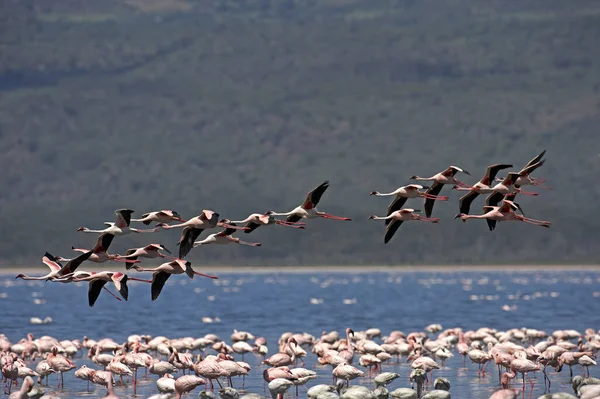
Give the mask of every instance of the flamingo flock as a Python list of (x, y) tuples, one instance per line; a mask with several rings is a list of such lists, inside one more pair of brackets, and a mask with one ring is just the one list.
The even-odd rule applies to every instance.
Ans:
[[(460, 328), (443, 328), (438, 324), (431, 324), (421, 331), (410, 332), (390, 331), (386, 336), (376, 327), (360, 332), (347, 327), (344, 337), (336, 331), (324, 331), (318, 337), (306, 332), (285, 332), (271, 347), (264, 337), (258, 337), (249, 332), (235, 330), (227, 341), (211, 333), (200, 337), (173, 337), (141, 335), (130, 335), (126, 342), (118, 343), (109, 338), (58, 339), (50, 336), (34, 337), (31, 333), (17, 342), (11, 342), (0, 334), (0, 364), (4, 382), (4, 392), (11, 399), (40, 398), (49, 399), (57, 396), (44, 395), (44, 387), (49, 388), (49, 375), (57, 374), (57, 387), (65, 390), (64, 373), (70, 373), (86, 384), (86, 391), (94, 391), (96, 386), (107, 388), (109, 399), (129, 394), (131, 388), (135, 396), (138, 381), (144, 381), (145, 387), (152, 378), (158, 392), (152, 399), (180, 398), (200, 387), (199, 398), (248, 399), (263, 398), (259, 393), (247, 393), (244, 380), (252, 374), (263, 377), (265, 391), (274, 399), (300, 396), (315, 399), (339, 398), (384, 399), (388, 398), (421, 399), (447, 399), (451, 397), (451, 382), (445, 377), (435, 376), (455, 354), (463, 357), (463, 372), (472, 378), (495, 379), (497, 389), (485, 398), (518, 398), (542, 379), (546, 391), (550, 391), (552, 384), (549, 374), (559, 375), (567, 365), (574, 394), (562, 392), (543, 395), (540, 399), (563, 398), (597, 398), (600, 393), (600, 380), (589, 376), (589, 367), (596, 366), (596, 354), (600, 347), (600, 332), (589, 328), (582, 333), (572, 330), (558, 330), (549, 334), (540, 330), (524, 328), (501, 331), (489, 328), (465, 331)], [(316, 384), (311, 380), (331, 375), (331, 384)], [(467, 358), (477, 366), (477, 371), (465, 363)], [(11, 393), (13, 387), (21, 385), (21, 389)], [(306, 360), (315, 367), (306, 369)], [(267, 357), (273, 346), (277, 352)], [(574, 367), (580, 374), (574, 375)]]
[[(301, 220), (321, 218), (339, 221), (351, 221), (350, 218), (334, 215), (318, 210), (317, 207), (330, 184), (327, 180), (308, 193), (302, 203), (288, 212), (274, 212), (254, 213), (243, 219), (234, 221), (223, 218), (215, 211), (205, 209), (198, 215), (186, 220), (174, 210), (163, 210), (144, 213), (140, 219), (132, 219), (133, 209), (120, 209), (115, 212), (116, 218), (114, 222), (105, 222), (106, 228), (100, 229), (78, 228), (80, 232), (100, 234), (93, 248), (71, 248), (80, 255), (70, 259), (46, 253), (41, 261), (50, 268), (50, 272), (43, 276), (35, 277), (19, 274), (15, 278), (52, 281), (64, 283), (89, 282), (88, 303), (92, 308), (103, 290), (118, 300), (128, 300), (128, 281), (137, 281), (151, 284), (151, 300), (157, 300), (171, 274), (185, 274), (192, 279), (197, 276), (214, 279), (218, 277), (196, 272), (189, 261), (185, 259), (192, 249), (207, 245), (222, 245), (235, 244), (259, 248), (262, 243), (245, 241), (234, 235), (240, 232), (249, 234), (262, 226), (281, 226), (304, 230), (307, 224)], [(552, 223), (526, 217), (519, 204), (514, 201), (517, 194), (537, 196), (534, 192), (522, 191), (521, 186), (531, 185), (543, 187), (544, 180), (532, 177), (532, 173), (545, 163), (545, 150), (529, 162), (518, 172), (510, 172), (503, 178), (496, 177), (499, 171), (511, 168), (510, 164), (490, 164), (481, 180), (471, 186), (455, 177), (460, 173), (470, 175), (466, 170), (454, 165), (430, 177), (411, 176), (411, 180), (433, 182), (429, 188), (418, 184), (408, 184), (388, 193), (373, 191), (369, 195), (381, 197), (389, 196), (394, 197), (388, 207), (386, 216), (369, 216), (370, 220), (383, 220), (385, 225), (384, 244), (388, 243), (403, 223), (409, 221), (440, 223), (440, 218), (431, 217), (436, 201), (447, 201), (448, 197), (439, 195), (444, 185), (453, 185), (453, 189), (467, 192), (459, 201), (459, 213), (455, 216), (464, 222), (474, 219), (485, 219), (490, 230), (495, 230), (497, 222), (518, 221), (548, 228)], [(177, 258), (162, 244), (152, 243), (140, 248), (129, 248), (124, 255), (107, 253), (115, 237), (135, 233), (155, 233), (162, 229), (181, 229), (181, 236), (177, 244), (179, 248)], [(92, 272), (77, 270), (85, 261), (99, 263), (110, 261), (125, 263), (125, 272), (102, 271)], [(482, 214), (469, 214), (472, 203), (481, 194), (488, 194)], [(425, 217), (418, 209), (404, 207), (408, 199), (424, 199)], [(152, 259), (157, 258), (167, 261), (157, 267), (149, 268), (140, 266), (141, 259)], [(152, 229), (140, 229), (129, 226), (133, 221), (148, 225), (156, 223)], [(152, 273), (151, 280), (131, 276), (133, 272)], [(201, 239), (203, 231), (222, 229)], [(120, 296), (105, 287), (108, 283), (112, 284)], [(280, 220), (276, 216), (286, 216), (285, 220)]]

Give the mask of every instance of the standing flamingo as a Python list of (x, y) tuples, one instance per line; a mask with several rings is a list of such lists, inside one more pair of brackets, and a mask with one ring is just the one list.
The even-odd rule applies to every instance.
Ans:
[(232, 236), (232, 234), (236, 232), (236, 227), (234, 223), (227, 221), (227, 223), (231, 226), (220, 232), (209, 235), (206, 239), (199, 241), (194, 242), (193, 246), (194, 248), (202, 245), (215, 244), (221, 245), (230, 244), (238, 244), (256, 247), (263, 245), (260, 243), (256, 243), (243, 241), (238, 238)]
[(92, 230), (86, 227), (81, 227), (77, 230), (87, 233), (107, 233), (111, 234), (115, 236), (120, 236), (132, 233), (150, 233), (155, 232), (159, 229), (156, 228), (148, 230), (144, 230), (132, 228), (130, 228), (131, 215), (135, 211), (127, 209), (120, 209), (115, 211), (116, 218), (114, 223), (112, 222), (104, 222), (104, 224), (109, 226), (108, 228), (101, 230)]
[(230, 221), (231, 224), (239, 223), (240, 224), (247, 223), (245, 233), (250, 233), (256, 229), (261, 226), (273, 225), (274, 224), (296, 228), (301, 229), (305, 229), (305, 223), (301, 222), (290, 222), (276, 219), (273, 215), (273, 211), (269, 211), (263, 214), (257, 213), (250, 214), (246, 219), (238, 221)]
[(292, 223), (297, 222), (303, 218), (311, 219), (320, 217), (329, 219), (347, 221), (352, 220), (349, 218), (331, 215), (317, 210), (317, 206), (322, 196), (329, 186), (329, 181), (327, 180), (308, 193), (305, 200), (301, 205), (286, 213), (280, 213), (272, 212), (271, 214), (275, 216), (287, 216), (286, 221)]
[(171, 255), (171, 252), (164, 246), (160, 244), (150, 244), (144, 247), (127, 249), (125, 256), (117, 255), (117, 260), (121, 260), (126, 262), (126, 269), (130, 269), (136, 263), (138, 263), (137, 258), (140, 257), (151, 259), (157, 258), (157, 257), (170, 259), (175, 261), (177, 258), (163, 254), (159, 251), (164, 251)]
[(77, 367), (68, 359), (65, 356), (58, 354), (58, 347), (53, 345), (51, 353), (47, 356), (46, 360), (52, 369), (56, 370), (60, 374), (60, 379), (58, 385), (60, 387), (64, 387), (64, 379), (63, 372), (71, 370)]
[(287, 345), (291, 351), (292, 355), (291, 356), (286, 353), (279, 353), (275, 354), (268, 358), (261, 363), (274, 367), (288, 366), (293, 364), (295, 360), (295, 353), (294, 349), (291, 344), (297, 345), (297, 341), (291, 335), (287, 340)]
[(146, 225), (148, 225), (153, 222), (166, 224), (173, 221), (186, 222), (176, 211), (170, 210), (161, 210), (143, 214), (141, 219), (131, 219), (131, 221), (137, 222), (141, 222)]
[[(445, 184), (453, 184), (458, 186), (471, 187), (455, 178), (455, 176), (459, 171), (468, 175), (471, 174), (467, 171), (455, 166), (451, 166), (439, 173), (438, 173), (433, 176), (428, 178), (424, 178), (417, 176), (413, 176), (409, 179), (419, 181), (433, 181), (433, 183), (425, 193), (433, 196), (437, 196)], [(426, 197), (425, 202), (425, 209), (426, 217), (431, 217), (432, 212), (435, 201), (435, 199), (431, 197)]]
[(177, 259), (170, 262), (164, 263), (155, 268), (145, 268), (135, 265), (134, 269), (140, 272), (152, 272), (153, 276), (151, 282), (151, 287), (152, 301), (156, 300), (169, 277), (173, 274), (187, 274), (191, 279), (196, 275), (214, 279), (218, 279), (217, 277), (204, 274), (194, 271), (191, 266), (191, 262), (179, 259)]
[(397, 230), (404, 221), (412, 220), (426, 222), (439, 223), (439, 218), (425, 218), (417, 213), (421, 211), (408, 208), (405, 208), (398, 211), (392, 212), (389, 216), (385, 217), (380, 217), (373, 215), (368, 218), (371, 220), (391, 220), (391, 222), (387, 225), (386, 232), (384, 239), (384, 243), (387, 244), (391, 239)]
[[(515, 213), (515, 211), (520, 207), (512, 201), (503, 200), (500, 207), (484, 206), (483, 208), (486, 213), (479, 215), (473, 215), (457, 214), (454, 219), (459, 218), (464, 222), (469, 219), (488, 219), (498, 221), (519, 221), (528, 223), (543, 227), (550, 228), (551, 222), (532, 219)], [(490, 227), (490, 231), (494, 229)]]
[(103, 271), (91, 275), (87, 277), (75, 278), (73, 280), (74, 282), (89, 281), (89, 287), (88, 294), (89, 306), (93, 307), (100, 294), (101, 290), (107, 282), (113, 282), (117, 290), (126, 301), (128, 298), (128, 290), (127, 281), (130, 280), (152, 283), (150, 280), (145, 280), (127, 276), (127, 275), (119, 272)]

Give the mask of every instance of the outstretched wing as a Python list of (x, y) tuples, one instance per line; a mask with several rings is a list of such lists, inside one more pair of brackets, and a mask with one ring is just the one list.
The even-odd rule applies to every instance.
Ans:
[(93, 307), (96, 301), (99, 296), (102, 289), (105, 285), (108, 282), (100, 279), (90, 280), (88, 291), (88, 293), (89, 307)]
[(493, 192), (493, 193), (489, 195), (486, 199), (486, 205), (489, 206), (497, 206), (497, 205), (503, 198), (504, 197), (502, 193), (498, 192)]
[(170, 278), (171, 274), (164, 272), (156, 272), (153, 276), (151, 287), (151, 293), (153, 301), (157, 299), (161, 292), (166, 282)]
[(188, 226), (183, 229), (181, 237), (178, 243), (179, 247), (180, 245), (179, 252), (179, 258), (182, 259), (186, 256), (193, 247), (194, 241), (197, 239), (204, 229), (195, 228), (195, 227)]
[(72, 259), (65, 264), (61, 269), (58, 274), (60, 276), (68, 274), (75, 272), (79, 265), (89, 258), (94, 252), (95, 251), (91, 250), (90, 251), (83, 253), (75, 258)]
[[(387, 215), (385, 216), (389, 216), (392, 213), (401, 209), (406, 202), (408, 198), (404, 197), (397, 196), (389, 205), (387, 211)], [(387, 227), (390, 223), (392, 219), (386, 219), (385, 224)]]
[(294, 223), (299, 221), (303, 218), (302, 217), (296, 214), (290, 214), (286, 219), (287, 223), (288, 222)]
[(131, 256), (133, 257), (128, 257), (126, 263), (125, 261), (126, 269), (129, 270), (134, 266), (136, 262), (132, 262), (136, 260), (137, 260), (138, 257), (136, 256)]
[(471, 204), (479, 195), (480, 194), (476, 191), (470, 191), (459, 199), (459, 212), (463, 214), (469, 214)]
[[(426, 198), (424, 207), (425, 209), (426, 217), (428, 218), (430, 217), (432, 213), (433, 207), (436, 201), (434, 199)], [(443, 185), (436, 182), (434, 182), (434, 184), (425, 192), (429, 194), (436, 196), (438, 195), (443, 187)]]
[(51, 271), (56, 271), (61, 270), (62, 266), (57, 260), (54, 256), (47, 252), (46, 252), (41, 261), (51, 269)]
[(539, 163), (542, 159), (546, 152), (546, 150), (543, 150), (539, 155), (535, 157), (527, 163), (524, 169), (532, 165)]
[(133, 210), (125, 209), (120, 209), (115, 211), (116, 217), (115, 224), (117, 227), (122, 228), (126, 227), (130, 225), (131, 216), (134, 212)]
[(306, 198), (302, 206), (304, 209), (308, 210), (312, 209), (317, 206), (323, 194), (329, 186), (329, 181), (327, 180), (308, 193)]
[(538, 168), (542, 166), (545, 162), (545, 160), (543, 160), (539, 162), (534, 164), (529, 165), (522, 169), (519, 174), (522, 175), (528, 175), (532, 173)]
[(114, 235), (109, 233), (104, 233), (99, 236), (99, 237), (93, 249), (93, 252), (96, 253), (106, 252), (112, 241), (114, 239)]
[(486, 173), (484, 177), (481, 181), (484, 184), (489, 186), (494, 180), (498, 172), (501, 170), (513, 167), (513, 165), (505, 164), (493, 164), (495, 165), (491, 165), (486, 169)]
[(495, 220), (490, 219), (486, 219), (487, 224), (490, 231), (491, 231), (495, 230), (497, 221)]
[(393, 237), (397, 230), (403, 222), (403, 221), (395, 219), (388, 224), (388, 225), (386, 229), (386, 233), (384, 239), (384, 243), (387, 244), (391, 239)]
[(259, 227), (260, 227), (260, 224), (251, 221), (246, 224), (246, 228), (245, 232), (246, 234), (250, 233)]

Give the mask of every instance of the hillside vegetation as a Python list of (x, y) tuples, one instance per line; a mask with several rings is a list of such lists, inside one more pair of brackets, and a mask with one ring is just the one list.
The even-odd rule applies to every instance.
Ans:
[[(211, 208), (225, 217), (240, 219), (252, 212), (286, 211), (298, 205), (309, 190), (328, 178), (332, 184), (319, 206), (323, 210), (355, 219), (350, 223), (310, 219), (307, 231), (274, 227), (263, 228), (243, 238), (263, 242), (262, 248), (205, 247), (192, 250), (189, 258), (198, 264), (293, 264), (588, 263), (597, 261), (600, 150), (598, 132), (600, 121), (600, 6), (597, 1), (506, 0), (254, 0), (188, 1), (182, 0), (8, 1), (0, 13), (0, 134), (2, 181), (0, 196), (0, 265), (37, 264), (45, 251), (70, 257), (70, 246), (92, 246), (96, 236), (75, 232), (79, 225), (98, 229), (119, 208), (133, 208), (137, 215), (156, 209), (174, 209), (187, 218)], [(383, 245), (383, 224), (367, 220), (369, 214), (385, 214), (388, 200), (367, 195), (372, 190), (389, 191), (407, 183), (411, 175), (429, 176), (455, 164), (473, 173), (461, 179), (474, 184), (490, 163), (513, 163), (516, 170), (545, 148), (547, 163), (535, 173), (555, 189), (530, 188), (541, 195), (518, 198), (528, 217), (553, 221), (552, 229), (503, 222), (491, 233), (483, 221), (454, 221), (459, 194), (444, 188), (451, 201), (437, 204), (433, 215), (442, 218), (441, 224), (405, 223), (391, 242)], [(158, 241), (175, 251), (178, 232), (165, 232), (116, 238), (110, 252), (121, 252), (135, 245)], [(471, 211), (479, 214), (484, 199), (477, 200)], [(406, 205), (422, 209), (422, 201), (412, 200)]]

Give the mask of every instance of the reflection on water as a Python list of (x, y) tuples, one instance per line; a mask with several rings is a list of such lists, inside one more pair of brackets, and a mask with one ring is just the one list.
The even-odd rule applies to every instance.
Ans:
[[(376, 326), (385, 334), (391, 330), (420, 331), (430, 323), (440, 323), (444, 328), (462, 327), (464, 331), (485, 326), (501, 330), (526, 327), (544, 330), (549, 333), (557, 329), (575, 329), (581, 332), (586, 328), (600, 329), (600, 272), (563, 272), (546, 272), (369, 273), (265, 274), (221, 274), (219, 280), (173, 276), (167, 283), (159, 299), (152, 303), (148, 283), (130, 283), (129, 301), (118, 302), (103, 291), (94, 308), (87, 306), (87, 284), (62, 284), (16, 280), (11, 276), (0, 276), (0, 305), (3, 317), (0, 331), (14, 342), (31, 332), (36, 336), (49, 335), (62, 339), (109, 337), (123, 343), (130, 334), (164, 335), (172, 338), (186, 336), (199, 337), (212, 332), (229, 341), (233, 329), (245, 330), (268, 339), (270, 355), (277, 352), (277, 339), (284, 332), (308, 332), (318, 337), (322, 331), (337, 330), (341, 335), (347, 326), (359, 331)], [(466, 399), (486, 399), (499, 384), (494, 364), (488, 366), (489, 375), (477, 379), (477, 366), (467, 362), (463, 368), (463, 359), (456, 353), (444, 368), (433, 375), (450, 378), (452, 397)], [(85, 383), (75, 379), (71, 371), (65, 378), (66, 388), (59, 397), (97, 397), (106, 394), (104, 389), (91, 387), (92, 392), (87, 392)], [(245, 382), (246, 390), (264, 395), (260, 357), (248, 355), (244, 358), (254, 368)], [(397, 371), (401, 376), (389, 388), (407, 387), (410, 364), (403, 359), (399, 364), (385, 364), (384, 371)], [(331, 383), (331, 367), (315, 366), (316, 358), (309, 350), (306, 367), (318, 370), (319, 378), (308, 383), (308, 387), (320, 383)], [(554, 388), (570, 393), (568, 371), (561, 374), (549, 373)], [(156, 393), (155, 377), (140, 379), (137, 393), (143, 397)], [(543, 393), (543, 381), (538, 372), (533, 396)], [(29, 324), (32, 317), (53, 319), (50, 324)], [(124, 397), (132, 394), (132, 387), (117, 387), (117, 394)], [(75, 364), (93, 366), (85, 357), (77, 357)], [(51, 375), (49, 392), (55, 389), (56, 377)], [(372, 386), (372, 382), (365, 378), (354, 383)], [(197, 397), (198, 389), (187, 397)], [(242, 381), (233, 380), (237, 388)], [(574, 373), (582, 373), (577, 365)], [(600, 374), (592, 367), (592, 375)]]

